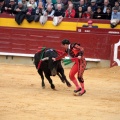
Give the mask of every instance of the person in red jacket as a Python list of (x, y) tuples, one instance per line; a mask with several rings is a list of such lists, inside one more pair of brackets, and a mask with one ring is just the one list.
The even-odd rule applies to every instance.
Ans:
[(75, 17), (75, 13), (76, 13), (73, 7), (73, 4), (69, 4), (68, 8), (65, 12), (65, 17), (68, 18), (74, 18)]
[[(74, 84), (75, 84), (76, 88), (77, 89), (73, 91), (76, 93), (78, 93), (78, 95), (83, 95), (86, 91), (84, 87), (84, 83), (83, 74), (86, 67), (86, 61), (84, 55), (84, 51), (83, 47), (79, 46), (81, 45), (77, 43), (70, 43), (70, 41), (66, 39), (65, 38), (62, 42), (62, 46), (65, 48), (65, 52), (61, 55), (56, 58), (53, 58), (54, 61), (59, 60), (65, 57), (65, 56), (69, 56), (72, 61), (76, 63), (72, 66), (72, 67), (69, 74), (69, 77)], [(76, 80), (75, 75), (77, 73), (78, 73), (78, 77)], [(79, 80), (80, 84), (80, 85), (78, 83)], [(79, 86), (81, 85), (81, 87)], [(77, 80), (78, 78), (78, 81)]]

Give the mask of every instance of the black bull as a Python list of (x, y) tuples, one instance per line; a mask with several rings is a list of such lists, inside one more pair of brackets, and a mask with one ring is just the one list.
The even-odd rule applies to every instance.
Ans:
[[(69, 88), (71, 85), (67, 79), (66, 78), (65, 73), (64, 75), (64, 70), (61, 64), (61, 60), (55, 61), (52, 60), (53, 56), (55, 59), (58, 55), (57, 52), (53, 49), (47, 49), (43, 50), (39, 52), (36, 53), (34, 57), (34, 63), (36, 67), (38, 70), (39, 75), (41, 76), (42, 82), (42, 86), (44, 89), (45, 85), (44, 80), (44, 76), (45, 74), (45, 76), (49, 82), (51, 86), (52, 89), (55, 89), (55, 85), (54, 85), (52, 80), (50, 76), (54, 76), (58, 75), (62, 82), (65, 83), (66, 83), (66, 84)], [(41, 59), (42, 61), (39, 68), (38, 68), (40, 61)], [(47, 57), (47, 61), (46, 59)], [(44, 75), (43, 74), (44, 72)]]

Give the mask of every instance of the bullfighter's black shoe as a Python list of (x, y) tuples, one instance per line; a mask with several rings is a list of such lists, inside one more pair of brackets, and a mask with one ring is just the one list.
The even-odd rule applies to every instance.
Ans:
[(80, 87), (78, 90), (74, 90), (74, 93), (76, 93), (82, 90), (81, 89)]

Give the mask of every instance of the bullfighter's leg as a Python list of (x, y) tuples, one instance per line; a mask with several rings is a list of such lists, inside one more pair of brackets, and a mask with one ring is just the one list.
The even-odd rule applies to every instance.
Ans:
[(79, 94), (79, 95), (83, 95), (86, 91), (84, 86), (84, 82), (83, 75), (86, 65), (86, 62), (83, 60), (79, 60), (78, 69), (78, 79), (80, 83), (82, 89), (81, 90)]
[(69, 76), (71, 80), (74, 84), (76, 86), (76, 90), (74, 90), (75, 93), (81, 90), (81, 88), (78, 83), (77, 78), (76, 80), (75, 75), (78, 71), (78, 64), (76, 62), (71, 69), (69, 75)]
[(38, 72), (41, 77), (42, 81), (42, 87), (45, 88), (44, 77), (43, 72), (40, 68), (38, 71)]
[(52, 89), (55, 89), (55, 87), (53, 83), (51, 78), (50, 77), (47, 73), (45, 73), (45, 77), (46, 77), (50, 84)]
[(79, 95), (83, 95), (86, 91), (84, 85), (84, 81), (83, 77), (82, 77), (78, 78), (78, 79), (81, 85), (82, 90), (80, 91)]

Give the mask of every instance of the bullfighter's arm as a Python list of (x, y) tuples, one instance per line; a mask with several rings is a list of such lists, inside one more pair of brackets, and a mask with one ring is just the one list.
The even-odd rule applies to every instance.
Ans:
[(82, 47), (80, 47), (80, 49), (79, 56), (83, 56), (84, 52), (84, 48)]
[(56, 58), (55, 59), (55, 60), (59, 60), (65, 57), (66, 55), (67, 57), (67, 53), (65, 51), (64, 53), (60, 55)]

